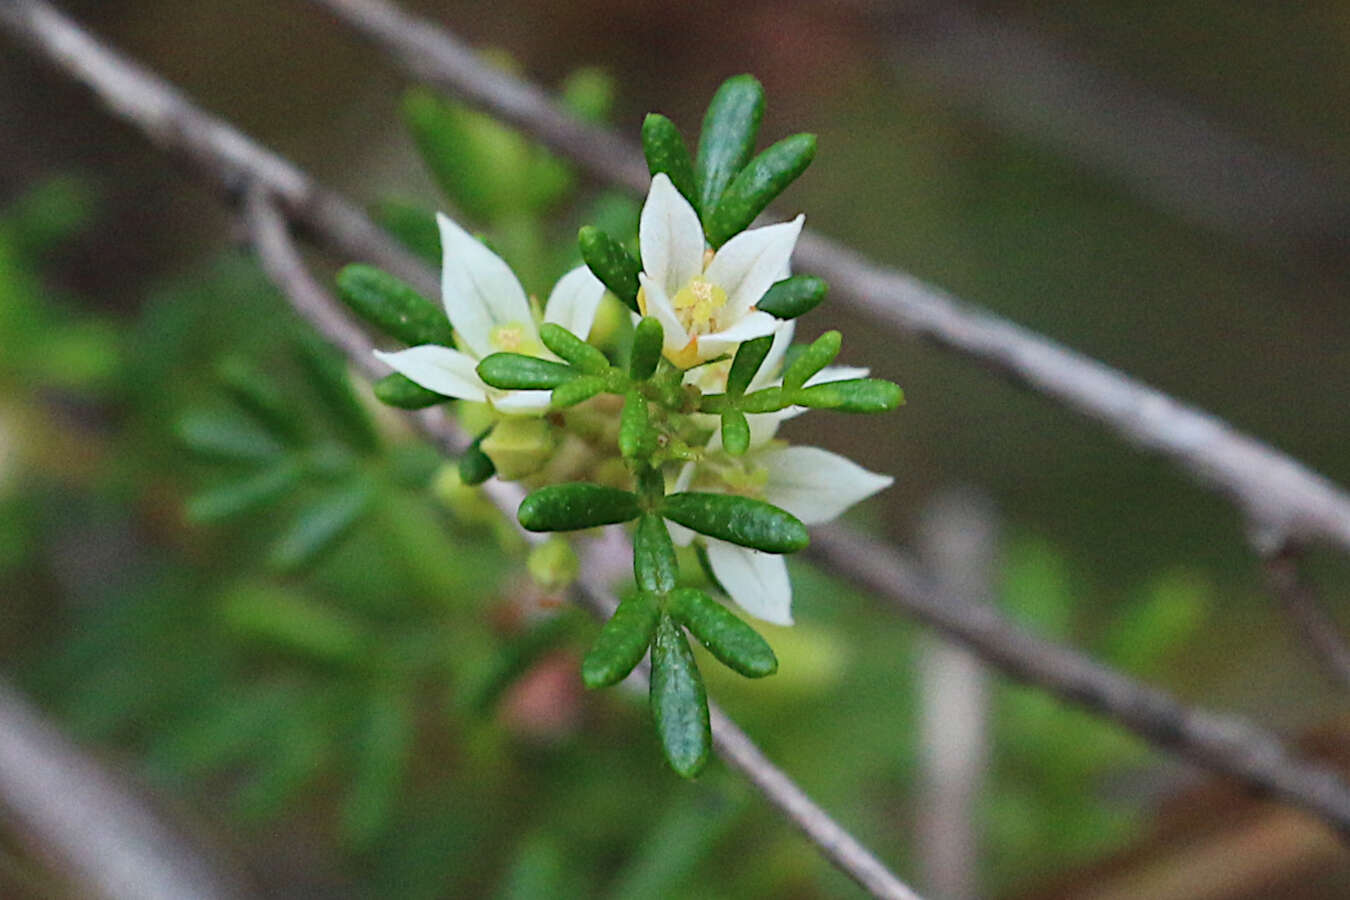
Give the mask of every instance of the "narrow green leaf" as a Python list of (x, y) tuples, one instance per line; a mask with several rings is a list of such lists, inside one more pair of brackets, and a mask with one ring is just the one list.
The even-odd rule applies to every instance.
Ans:
[(343, 800), (339, 818), (341, 831), (345, 840), (355, 848), (369, 847), (387, 828), (394, 813), (401, 787), (406, 777), (416, 736), (416, 717), (409, 691), (398, 684), (378, 687), (369, 698), (354, 737), (354, 766), (350, 788)]
[(728, 375), (726, 392), (729, 396), (737, 397), (743, 394), (750, 384), (771, 349), (773, 341), (773, 335), (768, 335), (747, 341), (739, 345)]
[(544, 487), (533, 492), (523, 500), (518, 510), (518, 519), (528, 531), (569, 531), (629, 521), (638, 517), (641, 513), (637, 498), (633, 493), (608, 486), (586, 483), (570, 483)]
[(903, 392), (898, 385), (888, 381), (877, 379), (851, 379), (824, 383), (805, 388), (795, 394), (795, 403), (812, 408), (855, 413), (877, 413), (891, 411), (904, 402)]
[(376, 398), (387, 405), (406, 410), (417, 410), (447, 402), (453, 399), (423, 387), (400, 373), (394, 372), (373, 383), (373, 392)]
[(634, 537), (634, 570), (636, 582), (641, 591), (663, 596), (675, 588), (678, 576), (678, 565), (675, 549), (664, 520), (656, 514), (646, 513), (640, 518)]
[(494, 463), (481, 449), (482, 442), (491, 432), (491, 428), (478, 436), (460, 458), (458, 465), (458, 469), (461, 481), (466, 485), (477, 485), (486, 481), (494, 475), (496, 471)]
[(706, 694), (694, 657), (681, 628), (667, 615), (661, 614), (651, 648), (650, 706), (664, 753), (671, 767), (684, 778), (696, 777), (706, 764), (711, 748), (711, 735)]
[(799, 317), (813, 309), (823, 301), (828, 291), (828, 284), (820, 278), (807, 275), (797, 275), (775, 282), (755, 305), (757, 309), (781, 319), (791, 319)]
[(657, 319), (649, 316), (641, 319), (635, 328), (629, 366), (630, 376), (637, 381), (646, 381), (653, 375), (662, 356), (663, 340), (663, 328)]
[(625, 597), (612, 617), (605, 624), (596, 640), (583, 660), (581, 667), (582, 680), (587, 688), (594, 689), (611, 686), (624, 679), (641, 660), (653, 638), (660, 613), (658, 601), (654, 596), (637, 592)]
[(557, 324), (547, 322), (540, 325), (539, 332), (541, 340), (548, 349), (584, 373), (594, 375), (606, 373), (609, 368), (609, 363), (603, 352)]
[(647, 400), (637, 389), (631, 389), (626, 393), (624, 405), (621, 412), (618, 445), (622, 456), (628, 459), (635, 458), (643, 451), (649, 428), (649, 409)]
[(607, 386), (606, 380), (602, 376), (590, 375), (583, 375), (565, 383), (554, 389), (551, 398), (551, 406), (556, 409), (563, 409), (573, 406), (590, 399), (605, 390)]
[(661, 512), (665, 517), (703, 534), (743, 546), (771, 553), (789, 553), (801, 550), (809, 543), (809, 536), (805, 527), (796, 517), (785, 511), (765, 502), (737, 495), (699, 492), (685, 492), (666, 496)]
[(378, 224), (408, 250), (428, 263), (439, 265), (442, 258), (439, 230), (433, 211), (416, 204), (396, 199), (385, 199), (376, 204), (375, 213)]
[(731, 77), (721, 85), (710, 102), (703, 121), (699, 142), (695, 179), (699, 200), (695, 207), (707, 213), (714, 210), (727, 186), (752, 157), (763, 113), (764, 98), (762, 85), (751, 76), (747, 74)]
[(413, 88), (405, 94), (402, 106), (403, 116), (423, 160), (441, 189), (470, 220), (488, 221), (507, 213), (528, 211), (531, 199), (529, 186), (531, 146), (523, 137), (487, 116), (469, 109), (462, 104), (445, 100), (426, 88)]
[(368, 510), (374, 495), (373, 486), (364, 480), (360, 480), (326, 494), (303, 509), (274, 545), (268, 560), (270, 567), (281, 572), (294, 572), (314, 562), (325, 552), (335, 546)]
[(779, 666), (776, 657), (768, 643), (750, 626), (725, 607), (700, 590), (686, 588), (675, 591), (670, 598), (670, 612), (721, 662), (746, 677), (757, 678), (774, 674)]
[(814, 157), (817, 139), (812, 134), (797, 134), (779, 141), (751, 160), (726, 187), (715, 207), (705, 217), (705, 230), (710, 243), (717, 248), (731, 237), (747, 228), (758, 214), (804, 171)]
[(698, 211), (699, 200), (696, 188), (693, 163), (686, 145), (676, 125), (664, 115), (654, 113), (647, 115), (642, 128), (642, 144), (650, 174), (666, 173), (674, 186)]
[(597, 227), (585, 226), (579, 230), (578, 240), (582, 259), (596, 277), (622, 302), (635, 312), (639, 311), (637, 297), (640, 285), (638, 275), (642, 271), (640, 263), (619, 243)]
[(229, 482), (194, 495), (187, 501), (186, 514), (191, 521), (202, 523), (221, 521), (263, 507), (281, 498), (298, 484), (302, 469), (291, 459), (239, 480)]
[(252, 421), (237, 414), (205, 410), (191, 410), (179, 417), (174, 426), (176, 436), (185, 447), (201, 456), (216, 460), (252, 462), (273, 460), (283, 453), (284, 448), (278, 441)]
[(842, 339), (840, 333), (832, 330), (823, 334), (789, 364), (783, 375), (783, 388), (789, 393), (801, 388), (804, 382), (833, 361), (840, 351)]
[(748, 450), (751, 436), (748, 421), (745, 415), (740, 409), (728, 408), (721, 413), (721, 432), (723, 447), (728, 454), (735, 456), (742, 455)]
[(340, 299), (356, 314), (392, 337), (410, 346), (429, 344), (453, 346), (453, 331), (444, 311), (409, 285), (378, 268), (363, 263), (345, 266), (338, 274), (336, 280)]
[(352, 446), (369, 453), (379, 448), (379, 437), (371, 418), (353, 391), (344, 361), (327, 345), (312, 335), (306, 335), (297, 341), (298, 358), (309, 377), (311, 383), (331, 418), (342, 430)]
[(369, 640), (358, 625), (333, 609), (292, 591), (267, 587), (244, 586), (233, 590), (223, 598), (220, 613), (224, 624), (237, 635), (319, 662), (348, 666), (360, 665), (369, 651)]
[(749, 414), (758, 414), (778, 411), (792, 404), (782, 388), (772, 387), (744, 396), (738, 404), (738, 408)]
[(484, 382), (493, 387), (506, 390), (551, 390), (577, 377), (580, 373), (568, 365), (528, 355), (513, 353), (493, 353), (479, 362), (477, 372)]
[(292, 445), (302, 442), (304, 435), (303, 420), (274, 383), (245, 359), (231, 356), (217, 365), (216, 374), (233, 400), (280, 440)]

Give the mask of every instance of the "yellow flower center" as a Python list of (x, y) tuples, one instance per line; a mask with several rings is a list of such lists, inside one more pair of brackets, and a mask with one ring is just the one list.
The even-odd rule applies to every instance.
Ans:
[(499, 351), (517, 353), (535, 356), (542, 355), (542, 346), (530, 336), (530, 332), (523, 323), (513, 322), (494, 327), (490, 333), (490, 343)]
[(727, 294), (723, 289), (700, 275), (695, 277), (672, 298), (672, 305), (680, 322), (691, 336), (710, 333), (715, 313), (727, 304)]

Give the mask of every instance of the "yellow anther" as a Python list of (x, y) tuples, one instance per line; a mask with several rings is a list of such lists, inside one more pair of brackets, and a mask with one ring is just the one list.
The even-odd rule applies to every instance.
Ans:
[(531, 337), (524, 324), (518, 323), (509, 323), (494, 327), (490, 333), (490, 340), (493, 346), (499, 351), (525, 354), (530, 355), (539, 355), (542, 349), (538, 342)]
[(705, 334), (712, 330), (710, 326), (716, 312), (726, 305), (728, 299), (725, 290), (700, 276), (696, 276), (672, 298), (672, 305), (681, 323), (690, 334)]

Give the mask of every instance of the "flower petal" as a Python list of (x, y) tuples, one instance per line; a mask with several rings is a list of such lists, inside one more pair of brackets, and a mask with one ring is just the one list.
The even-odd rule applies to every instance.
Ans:
[(395, 352), (374, 351), (375, 357), (421, 386), (446, 396), (478, 402), (486, 400), (487, 389), (476, 373), (476, 359), (464, 353), (437, 345), (422, 345)]
[(677, 353), (689, 343), (690, 337), (679, 320), (667, 294), (658, 282), (649, 277), (644, 273), (640, 273), (639, 278), (645, 298), (645, 314), (655, 317), (663, 327), (663, 349), (668, 353)]
[(778, 555), (764, 553), (714, 539), (707, 539), (706, 546), (708, 560), (714, 574), (728, 594), (741, 608), (754, 617), (779, 625), (791, 625), (791, 585), (783, 558)]
[(437, 220), (440, 230), (443, 253), (442, 286), (443, 300), (448, 318), (460, 338), (472, 353), (481, 358), (495, 351), (491, 337), (494, 326), (510, 324), (521, 326), (534, 337), (534, 323), (527, 297), (520, 283), (504, 261), (447, 216), (438, 213)]
[[(668, 489), (668, 493), (677, 493), (689, 490), (696, 472), (696, 463), (690, 461), (684, 465), (672, 486)], [(684, 547), (689, 545), (697, 535), (695, 531), (670, 520), (665, 521), (673, 541), (677, 546)]]
[(719, 249), (704, 276), (725, 291), (728, 298), (726, 314), (738, 318), (759, 301), (771, 285), (783, 277), (805, 218), (800, 215), (791, 222), (747, 230), (734, 237)]
[(863, 367), (841, 366), (827, 366), (806, 380), (803, 386), (808, 386), (837, 381), (865, 378), (870, 375), (870, 369)]
[(730, 327), (722, 331), (698, 337), (698, 357), (705, 360), (733, 351), (741, 342), (773, 333), (780, 321), (767, 313), (757, 311), (745, 316)]
[(873, 473), (842, 456), (814, 447), (767, 448), (755, 454), (755, 462), (765, 467), (769, 473), (764, 495), (767, 501), (786, 510), (808, 525), (831, 521), (851, 506), (887, 487), (893, 482), (893, 478)]
[(545, 310), (544, 321), (560, 325), (584, 341), (590, 333), (598, 307), (604, 295), (605, 287), (586, 266), (582, 265), (570, 271), (561, 277), (550, 294)]
[(489, 396), (491, 404), (497, 411), (509, 415), (537, 415), (547, 411), (551, 402), (551, 391), (543, 390), (522, 390), (518, 391), (510, 391), (494, 396)]
[(766, 356), (751, 381), (747, 390), (751, 392), (778, 383), (784, 359), (795, 332), (795, 320), (787, 320), (782, 323), (774, 334), (774, 339)]
[(640, 216), (639, 229), (639, 243), (645, 272), (672, 296), (703, 270), (704, 237), (698, 214), (673, 185), (667, 175), (660, 173), (654, 177)]

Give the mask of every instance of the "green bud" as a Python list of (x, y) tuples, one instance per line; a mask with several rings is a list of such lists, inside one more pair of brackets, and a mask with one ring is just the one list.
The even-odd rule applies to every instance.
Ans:
[(194, 495), (187, 501), (186, 514), (191, 521), (204, 523), (224, 520), (260, 508), (280, 499), (299, 483), (302, 470), (294, 461), (289, 460), (239, 480), (235, 480)]
[(458, 471), (462, 484), (473, 486), (483, 483), (496, 474), (496, 467), (492, 460), (481, 448), (482, 443), (490, 432), (485, 432), (473, 441), (458, 462)]
[(553, 391), (551, 398), (551, 406), (556, 409), (563, 409), (573, 406), (590, 399), (605, 390), (607, 386), (606, 380), (602, 376), (586, 375), (574, 379), (560, 386)]
[(564, 589), (574, 581), (579, 573), (580, 565), (577, 555), (570, 542), (563, 537), (555, 537), (532, 548), (528, 555), (526, 563), (527, 569), (536, 583), (549, 590), (556, 591)]
[(668, 615), (661, 614), (651, 647), (650, 706), (664, 753), (671, 767), (683, 777), (693, 778), (704, 768), (711, 750), (711, 735), (706, 694), (694, 657), (682, 630)]
[(763, 88), (757, 80), (747, 74), (728, 78), (715, 93), (705, 114), (700, 135), (695, 178), (699, 201), (695, 206), (706, 214), (714, 210), (728, 185), (752, 157), (763, 113), (764, 101)]
[(447, 402), (453, 399), (423, 387), (400, 373), (394, 372), (373, 383), (373, 392), (376, 398), (387, 405), (401, 409), (414, 410), (427, 408)]
[(781, 319), (791, 319), (799, 317), (813, 309), (823, 301), (828, 290), (828, 284), (820, 278), (807, 275), (797, 275), (775, 282), (755, 305), (757, 309)]
[(539, 328), (540, 338), (546, 347), (558, 356), (585, 374), (602, 374), (608, 371), (609, 363), (603, 352), (558, 324), (545, 322)]
[(600, 229), (593, 226), (584, 226), (579, 231), (578, 240), (582, 259), (594, 274), (614, 295), (634, 312), (639, 311), (637, 296), (640, 285), (638, 276), (642, 270), (640, 265), (622, 245)]
[(667, 496), (661, 510), (664, 516), (697, 532), (743, 546), (771, 553), (789, 553), (801, 550), (810, 542), (806, 527), (793, 515), (766, 502), (731, 494), (685, 492)]
[(638, 592), (631, 594), (623, 599), (612, 617), (607, 622), (581, 664), (581, 675), (586, 688), (594, 689), (611, 686), (625, 678), (641, 660), (654, 636), (660, 614), (659, 602), (654, 596)]
[(797, 134), (779, 141), (758, 155), (740, 171), (726, 188), (716, 206), (705, 218), (705, 230), (710, 243), (716, 248), (746, 228), (760, 212), (804, 171), (814, 157), (817, 139), (812, 134)]
[(273, 569), (286, 573), (295, 572), (311, 564), (338, 543), (368, 510), (374, 497), (373, 485), (364, 480), (357, 480), (334, 490), (303, 508), (287, 529), (274, 545), (267, 561)]
[(670, 611), (719, 661), (746, 677), (757, 678), (773, 674), (777, 671), (778, 663), (772, 649), (762, 636), (724, 606), (697, 589), (687, 588), (675, 591), (670, 597)]
[(630, 459), (636, 457), (642, 452), (648, 435), (649, 423), (649, 411), (647, 399), (636, 389), (632, 389), (627, 392), (621, 414), (618, 444), (622, 456)]
[(629, 365), (630, 375), (635, 381), (644, 381), (650, 379), (662, 357), (663, 339), (663, 328), (656, 318), (648, 316), (641, 319), (635, 328)]
[(726, 390), (727, 395), (735, 397), (742, 395), (749, 386), (770, 351), (773, 341), (773, 335), (768, 335), (743, 342), (738, 348), (729, 371)]
[(638, 517), (641, 513), (637, 497), (631, 492), (601, 485), (578, 482), (549, 486), (536, 490), (523, 500), (518, 511), (518, 519), (527, 530), (540, 532), (551, 531), (570, 531), (629, 521)]
[(699, 207), (698, 195), (695, 186), (693, 163), (683, 139), (674, 123), (663, 115), (652, 113), (647, 116), (642, 127), (642, 145), (651, 176), (663, 173), (669, 177), (673, 185), (697, 211)]
[(647, 513), (640, 517), (634, 537), (634, 570), (636, 583), (641, 591), (663, 596), (675, 588), (678, 575), (678, 565), (675, 549), (664, 521), (657, 514)]
[(814, 408), (856, 413), (875, 413), (891, 411), (904, 402), (903, 392), (898, 385), (888, 381), (877, 379), (852, 379), (823, 383), (802, 389), (795, 394), (795, 400), (798, 404)]
[(555, 449), (555, 435), (549, 423), (543, 418), (524, 416), (510, 416), (502, 419), (479, 444), (480, 449), (490, 460), (498, 476), (505, 481), (518, 480), (534, 473), (543, 467)]
[(840, 333), (832, 330), (821, 335), (787, 367), (783, 377), (783, 388), (790, 393), (801, 388), (804, 382), (833, 361), (840, 351), (842, 339)]
[(345, 266), (337, 275), (338, 296), (356, 314), (392, 337), (410, 346), (430, 344), (453, 346), (453, 331), (443, 309), (397, 278), (375, 267), (362, 264)]
[(742, 455), (748, 450), (751, 436), (748, 421), (744, 413), (734, 408), (728, 408), (721, 413), (721, 432), (723, 446), (727, 453), (734, 456)]
[(568, 365), (524, 354), (499, 352), (489, 355), (479, 362), (476, 370), (480, 378), (491, 387), (506, 390), (551, 390), (578, 376), (579, 372)]

